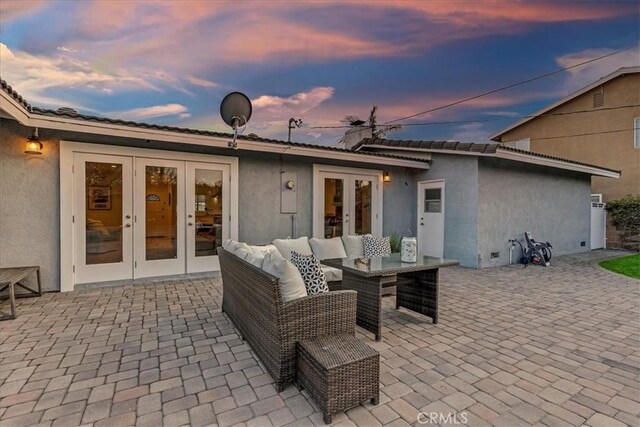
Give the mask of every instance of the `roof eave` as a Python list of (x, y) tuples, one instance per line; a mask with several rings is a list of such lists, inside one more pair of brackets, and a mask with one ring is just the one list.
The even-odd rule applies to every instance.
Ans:
[[(229, 137), (192, 133), (188, 133), (86, 120), (67, 117), (46, 115), (28, 111), (4, 91), (0, 91), (0, 107), (24, 126), (100, 135), (165, 142), (192, 144), (218, 148), (228, 149)], [(390, 156), (374, 155), (361, 152), (350, 152), (346, 150), (332, 150), (320, 147), (316, 148), (309, 145), (289, 145), (285, 142), (238, 139), (238, 150), (243, 151), (278, 153), (308, 157), (350, 161), (361, 163), (371, 163), (420, 169), (429, 169), (429, 163), (424, 161), (400, 156)]]
[(461, 155), (481, 157), (491, 157), (556, 168), (557, 169), (569, 170), (584, 173), (591, 175), (613, 178), (620, 178), (621, 172), (591, 165), (581, 164), (563, 160), (538, 156), (518, 150), (508, 149), (498, 145), (496, 152), (463, 151), (435, 148), (404, 147), (400, 147), (372, 144), (364, 144), (360, 148), (397, 150), (405, 152), (409, 151), (418, 152), (425, 152), (439, 154), (444, 154)]

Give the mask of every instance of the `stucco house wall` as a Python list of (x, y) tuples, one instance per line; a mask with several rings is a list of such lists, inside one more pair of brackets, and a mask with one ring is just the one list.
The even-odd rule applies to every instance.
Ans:
[[(511, 161), (489, 158), (478, 158), (478, 256), (480, 267), (489, 267), (509, 264), (509, 249), (508, 240), (516, 238), (524, 244), (524, 231), (530, 231), (537, 241), (549, 241), (553, 246), (553, 255), (560, 255), (590, 251), (590, 181), (588, 175), (533, 165), (524, 165)], [(518, 246), (513, 255), (514, 263), (520, 256), (520, 250)], [(491, 252), (499, 252), (498, 258), (491, 258)]]
[(433, 153), (431, 168), (427, 171), (418, 173), (415, 181), (423, 181), (445, 179), (445, 221), (444, 244), (444, 257), (458, 260), (462, 266), (474, 268), (478, 268), (478, 230), (477, 226), (478, 220), (477, 213), (478, 191), (478, 162), (477, 157), (473, 156), (442, 154)]
[(25, 135), (29, 135), (29, 131), (15, 122), (1, 119), (0, 124), (0, 267), (13, 266), (40, 265), (44, 290), (59, 290), (60, 264), (59, 239), (59, 146), (57, 137), (49, 137), (45, 142), (42, 156), (27, 156), (24, 152)]
[[(32, 131), (12, 120), (0, 119), (0, 266), (40, 265), (45, 289), (60, 290), (60, 203), (59, 140), (66, 140), (190, 152), (201, 152), (209, 154), (229, 155), (229, 151), (200, 146), (165, 143), (45, 130), (40, 132), (44, 150), (42, 156), (29, 156), (24, 153), (25, 138)], [(316, 159), (266, 153), (250, 153), (239, 151), (238, 232), (240, 240), (258, 244), (267, 243), (277, 238), (312, 236), (312, 219), (313, 163), (388, 171), (392, 182), (383, 184), (383, 235), (393, 232), (403, 233), (408, 229), (415, 233), (416, 189), (412, 171), (403, 168), (364, 163), (352, 164), (348, 162), (325, 159)], [(297, 174), (298, 211), (294, 216), (294, 229), (291, 225), (291, 214), (280, 214), (280, 169)]]
[[(602, 194), (604, 203), (618, 199), (628, 194), (640, 195), (640, 148), (634, 148), (634, 119), (640, 117), (640, 80), (640, 72), (620, 76), (578, 96), (549, 111), (552, 115), (537, 117), (503, 134), (499, 139), (505, 143), (530, 138), (531, 151), (621, 170), (622, 174), (618, 180), (594, 176), (591, 182), (591, 193)], [(608, 245), (614, 247), (619, 244), (617, 233), (610, 227), (607, 234)], [(602, 92), (604, 96), (604, 105), (599, 108), (594, 106), (594, 94)], [(584, 113), (566, 114), (577, 111), (588, 111)], [(566, 135), (582, 135), (571, 137), (562, 137)], [(630, 105), (634, 106), (629, 108), (618, 108)]]

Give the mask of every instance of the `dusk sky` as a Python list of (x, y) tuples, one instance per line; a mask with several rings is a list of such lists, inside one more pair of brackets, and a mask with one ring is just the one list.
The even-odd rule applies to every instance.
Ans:
[(254, 114), (245, 132), (286, 140), (288, 118), (302, 117), (304, 127), (294, 131), (294, 141), (334, 145), (344, 130), (313, 128), (320, 126), (339, 126), (346, 114), (366, 118), (373, 104), (379, 105), (379, 122), (392, 120), (545, 73), (632, 45), (636, 48), (533, 83), (404, 122), (469, 121), (479, 122), (405, 127), (392, 138), (413, 139), (449, 139), (486, 143), (488, 135), (622, 66), (640, 65), (640, 2), (632, 1), (425, 1), (272, 1), (246, 2), (180, 1), (0, 1), (0, 75), (33, 105), (52, 108), (67, 106), (88, 114), (200, 129), (229, 131), (219, 117), (219, 104), (224, 95), (235, 90), (246, 93), (254, 104)]

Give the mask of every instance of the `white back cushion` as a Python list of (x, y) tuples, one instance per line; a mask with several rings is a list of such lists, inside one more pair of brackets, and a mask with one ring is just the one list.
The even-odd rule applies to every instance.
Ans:
[(243, 248), (239, 248), (235, 253), (235, 255), (242, 259), (243, 259), (255, 266), (261, 268), (264, 260), (264, 256), (260, 254), (257, 254), (250, 250)]
[(226, 239), (222, 244), (223, 249), (227, 251), (231, 252), (230, 247), (235, 241), (231, 239)]
[(294, 251), (302, 255), (310, 255), (313, 253), (311, 248), (307, 237), (304, 236), (297, 239), (277, 239), (273, 241), (273, 245), (277, 248), (281, 256), (285, 258), (286, 260), (291, 261), (291, 252)]
[(228, 249), (231, 252), (237, 255), (237, 253), (240, 249), (244, 249), (245, 250), (250, 251), (249, 245), (243, 242), (233, 242), (229, 244)]
[(272, 245), (258, 246), (250, 246), (250, 250), (254, 253), (258, 255), (260, 255), (264, 257), (268, 252), (278, 252), (278, 250), (275, 245), (270, 244)]
[(342, 236), (342, 239), (346, 253), (349, 258), (359, 258), (364, 257), (364, 249), (363, 236), (359, 235), (351, 235), (347, 236)]
[(346, 258), (347, 254), (341, 238), (339, 237), (328, 239), (312, 238), (308, 240), (315, 257), (319, 260), (338, 258)]
[(278, 278), (281, 294), (284, 302), (303, 297), (307, 295), (304, 281), (298, 269), (289, 261), (285, 259), (279, 254), (275, 252), (270, 252), (265, 256), (262, 268), (264, 271)]

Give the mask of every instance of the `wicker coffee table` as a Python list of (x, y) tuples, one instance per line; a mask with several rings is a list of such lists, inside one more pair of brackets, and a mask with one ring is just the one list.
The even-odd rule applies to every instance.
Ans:
[(325, 336), (303, 341), (298, 343), (298, 357), (297, 378), (298, 386), (306, 389), (322, 410), (324, 422), (328, 424), (332, 423), (332, 414), (339, 411), (345, 410), (369, 400), (374, 404), (378, 404), (379, 394), (379, 354), (370, 347), (349, 334)]
[(436, 324), (438, 319), (439, 268), (458, 265), (458, 261), (425, 256), (419, 257), (415, 263), (405, 263), (401, 261), (400, 253), (385, 257), (333, 259), (322, 260), (323, 264), (343, 270), (342, 290), (354, 290), (358, 291), (356, 324), (370, 332), (374, 333), (377, 341), (381, 340), (382, 321), (381, 316), (381, 301), (384, 285), (391, 280), (396, 280), (396, 308), (403, 307), (430, 317)]

